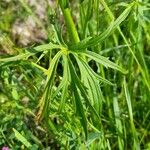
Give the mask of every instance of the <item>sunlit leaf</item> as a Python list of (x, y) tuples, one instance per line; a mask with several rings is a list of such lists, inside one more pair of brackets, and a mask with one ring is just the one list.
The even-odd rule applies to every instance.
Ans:
[(15, 129), (13, 127), (13, 130), (15, 134), (15, 136), (17, 139), (18, 140), (24, 145), (28, 148), (30, 148), (32, 146), (25, 137), (21, 134)]

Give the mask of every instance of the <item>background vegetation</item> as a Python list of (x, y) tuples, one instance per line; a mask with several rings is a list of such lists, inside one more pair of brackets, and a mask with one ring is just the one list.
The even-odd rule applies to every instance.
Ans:
[(150, 66), (150, 4), (148, 0), (117, 1), (109, 0), (79, 0), (75, 1), (63, 0), (54, 1), (50, 0), (0, 0), (0, 148), (6, 146), (13, 150), (28, 149), (34, 150), (41, 149), (82, 150), (86, 149), (93, 150), (106, 150), (115, 149), (124, 150), (135, 149), (150, 150), (150, 126), (149, 122), (150, 118), (150, 74), (149, 76)]

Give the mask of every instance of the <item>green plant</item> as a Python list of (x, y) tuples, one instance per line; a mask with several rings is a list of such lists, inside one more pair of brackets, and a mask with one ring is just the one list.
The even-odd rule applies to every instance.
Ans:
[[(110, 1), (106, 2), (103, 0), (86, 0), (75, 2), (70, 2), (67, 0), (59, 0), (56, 6), (62, 8), (54, 11), (48, 6), (49, 15), (54, 19), (49, 25), (54, 33), (53, 39), (49, 35), (49, 43), (27, 48), (17, 49), (18, 54), (13, 56), (4, 56), (0, 57), (0, 73), (2, 81), (2, 88), (1, 92), (5, 94), (11, 90), (7, 98), (9, 102), (12, 98), (19, 111), (23, 111), (26, 117), (32, 116), (33, 125), (26, 126), (19, 131), (25, 130), (20, 135), (17, 128), (11, 125), (16, 136), (22, 144), (28, 148), (34, 147), (43, 149), (49, 146), (56, 148), (65, 149), (136, 149), (149, 148), (149, 143), (147, 140), (149, 126), (145, 124), (148, 120), (149, 113), (147, 102), (149, 106), (148, 98), (150, 90), (149, 69), (145, 57), (144, 45), (149, 48), (148, 19), (148, 13), (143, 12), (150, 9), (148, 2), (138, 2), (140, 1), (114, 3)], [(31, 14), (41, 27), (45, 27), (37, 18), (25, 1), (21, 0), (21, 4), (26, 11)], [(26, 96), (30, 99), (26, 106), (18, 105), (21, 99)], [(62, 19), (57, 16), (62, 13), (65, 21), (66, 28), (61, 28), (62, 22), (56, 24)], [(72, 16), (71, 10), (79, 16), (75, 22)], [(6, 142), (13, 148), (13, 139), (11, 142)], [(77, 13), (74, 9), (74, 5), (78, 8)], [(143, 114), (139, 113), (143, 107)], [(41, 130), (41, 135), (36, 133)], [(147, 34), (143, 37), (143, 32)], [(146, 42), (141, 40), (145, 38)], [(20, 117), (24, 116), (20, 113)], [(25, 135), (25, 131), (29, 134)]]

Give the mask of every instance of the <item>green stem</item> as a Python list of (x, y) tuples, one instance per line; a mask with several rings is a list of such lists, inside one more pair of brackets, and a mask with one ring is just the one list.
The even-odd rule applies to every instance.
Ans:
[(66, 24), (70, 38), (70, 40), (74, 43), (78, 43), (80, 40), (75, 26), (74, 22), (72, 18), (70, 9), (69, 8), (65, 8), (65, 10), (62, 6), (61, 9), (63, 13), (63, 14)]

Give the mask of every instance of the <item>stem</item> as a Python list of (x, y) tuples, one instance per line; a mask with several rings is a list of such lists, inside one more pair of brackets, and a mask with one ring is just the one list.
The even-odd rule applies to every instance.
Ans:
[(80, 40), (75, 26), (74, 22), (72, 18), (70, 9), (69, 8), (65, 8), (65, 10), (62, 6), (61, 8), (65, 21), (68, 31), (70, 38), (70, 40), (74, 43), (78, 43)]

